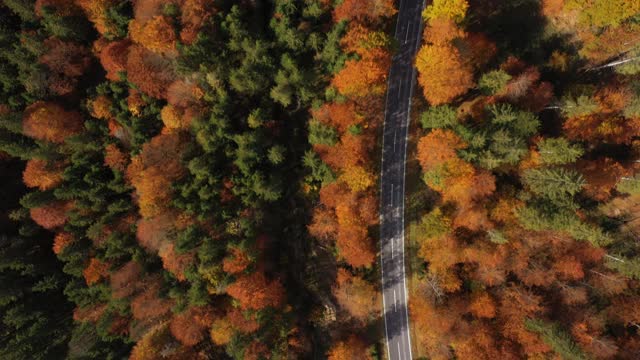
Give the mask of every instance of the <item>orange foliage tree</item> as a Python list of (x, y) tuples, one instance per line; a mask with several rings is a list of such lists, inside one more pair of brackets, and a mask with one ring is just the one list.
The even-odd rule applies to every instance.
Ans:
[[(331, 210), (334, 211), (337, 222), (337, 233), (336, 244), (341, 258), (354, 267), (371, 266), (375, 260), (376, 251), (372, 240), (368, 235), (368, 227), (377, 223), (376, 205), (373, 197), (360, 193), (351, 193), (343, 183), (333, 183), (322, 188), (320, 192), (320, 201), (327, 209), (328, 213), (322, 216), (329, 216), (329, 222), (332, 216)], [(334, 230), (317, 228), (317, 230), (329, 231), (332, 235)]]
[(67, 111), (58, 104), (50, 102), (39, 101), (32, 104), (25, 109), (23, 120), (23, 130), (24, 134), (35, 139), (57, 143), (62, 143), (67, 137), (75, 135), (83, 131), (84, 128), (82, 116), (78, 113), (74, 111)]
[(318, 120), (323, 123), (333, 126), (340, 132), (345, 132), (350, 126), (362, 123), (363, 119), (363, 116), (357, 113), (355, 107), (355, 103), (346, 101), (348, 102), (335, 102), (323, 104), (320, 108), (312, 110), (313, 118)]
[(348, 133), (343, 134), (339, 143), (331, 147), (320, 153), (322, 159), (331, 167), (336, 170), (340, 170), (347, 169), (352, 166), (367, 164), (370, 158), (372, 139), (364, 135), (353, 135), (347, 132)]
[(359, 196), (349, 194), (343, 199), (344, 203), (339, 203), (335, 209), (339, 225), (336, 245), (340, 255), (346, 262), (355, 267), (365, 266), (366, 267), (371, 266), (375, 260), (376, 251), (375, 246), (372, 240), (368, 235), (367, 227), (376, 223), (377, 219), (375, 216), (371, 216), (371, 209), (367, 210), (365, 206), (370, 206), (375, 210), (375, 203), (371, 197)]
[(169, 190), (172, 182), (180, 178), (185, 171), (181, 163), (181, 157), (186, 139), (184, 135), (173, 133), (160, 134), (144, 145), (140, 154), (133, 158), (126, 171), (127, 177), (136, 190), (141, 216), (148, 218), (160, 214), (168, 205), (171, 195)]
[(61, 232), (56, 234), (54, 238), (53, 248), (52, 248), (54, 253), (56, 254), (60, 254), (67, 246), (73, 242), (74, 242), (74, 240), (73, 236), (69, 233), (63, 232)]
[(327, 354), (328, 360), (369, 360), (373, 359), (369, 353), (366, 344), (361, 339), (354, 335), (350, 335), (346, 340), (335, 343)]
[(144, 22), (139, 21), (135, 19), (129, 23), (129, 35), (132, 40), (150, 50), (159, 54), (175, 54), (176, 50), (176, 42), (177, 38), (172, 19), (165, 16), (156, 16), (153, 18)]
[(336, 238), (338, 225), (336, 216), (334, 211), (323, 206), (319, 206), (314, 209), (312, 222), (307, 226), (310, 235), (324, 242), (328, 242)]
[(132, 350), (129, 359), (132, 360), (155, 360), (160, 358), (170, 360), (204, 360), (206, 357), (199, 353), (194, 347), (183, 346), (174, 339), (170, 330), (168, 322), (163, 322), (153, 327), (148, 331), (144, 335), (136, 344)]
[(285, 290), (279, 280), (267, 280), (263, 272), (257, 271), (248, 275), (244, 275), (240, 277), (233, 283), (227, 287), (227, 293), (232, 297), (238, 301), (243, 309), (251, 309), (258, 310), (270, 307), (279, 308), (283, 303), (285, 299)]
[(121, 150), (116, 144), (110, 144), (105, 147), (105, 152), (104, 161), (105, 165), (116, 171), (124, 172), (129, 162), (129, 158), (127, 154)]
[(108, 18), (107, 13), (109, 8), (117, 4), (117, 1), (113, 0), (75, 0), (75, 3), (84, 11), (88, 18), (94, 25), (97, 31), (102, 35), (104, 35), (114, 31), (113, 24)]
[(417, 159), (424, 170), (429, 169), (435, 166), (441, 165), (446, 162), (457, 158), (456, 150), (465, 149), (466, 145), (459, 136), (452, 131), (448, 130), (435, 129), (419, 140), (417, 151)]
[(390, 64), (391, 57), (387, 49), (381, 48), (369, 49), (361, 55), (361, 59), (357, 60), (347, 60), (344, 67), (335, 76), (332, 81), (333, 85), (337, 88), (340, 93), (351, 98), (356, 98), (370, 96), (378, 96), (384, 94), (386, 87), (386, 79)]
[(185, 272), (189, 266), (193, 264), (195, 257), (194, 253), (190, 252), (179, 254), (175, 251), (175, 245), (172, 243), (164, 243), (159, 250), (158, 254), (162, 260), (164, 269), (165, 269), (175, 276), (180, 281), (185, 281), (186, 279)]
[(474, 297), (469, 307), (470, 312), (475, 316), (481, 318), (491, 318), (495, 317), (496, 311), (496, 305), (493, 299), (486, 293), (483, 293)]
[(333, 290), (333, 294), (340, 305), (343, 308), (357, 320), (365, 323), (373, 317), (379, 315), (379, 306), (381, 302), (380, 292), (371, 284), (360, 277), (350, 274), (348, 270), (343, 269), (339, 269), (337, 277), (336, 285)]
[(92, 116), (99, 119), (108, 120), (114, 116), (111, 112), (111, 107), (113, 103), (110, 98), (104, 95), (101, 95), (90, 101), (90, 107)]
[(83, 275), (88, 286), (96, 283), (109, 275), (109, 269), (110, 265), (95, 258), (91, 258), (88, 265), (83, 271)]
[(27, 163), (26, 167), (23, 173), (23, 182), (29, 187), (36, 187), (43, 191), (51, 189), (59, 185), (63, 181), (62, 172), (62, 166), (59, 164), (51, 164), (45, 160), (35, 159), (30, 159)]

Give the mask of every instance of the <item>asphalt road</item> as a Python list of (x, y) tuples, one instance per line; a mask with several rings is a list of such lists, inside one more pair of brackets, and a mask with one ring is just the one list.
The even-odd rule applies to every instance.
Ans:
[(408, 134), (410, 102), (416, 77), (413, 61), (419, 46), (422, 33), (421, 13), (424, 5), (424, 0), (400, 0), (395, 35), (399, 48), (393, 59), (389, 75), (384, 125), (381, 174), (381, 201), (380, 226), (382, 278), (384, 317), (388, 360), (412, 360), (404, 254), (404, 210), (405, 168)]

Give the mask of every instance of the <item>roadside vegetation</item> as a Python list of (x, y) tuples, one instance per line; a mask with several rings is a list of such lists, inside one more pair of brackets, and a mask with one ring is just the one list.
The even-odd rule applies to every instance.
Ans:
[(417, 205), (422, 211), (412, 230), (416, 257), (411, 264), (420, 264), (409, 301), (417, 352), (430, 359), (509, 359), (558, 357), (565, 359), (633, 359), (639, 355), (640, 275), (635, 204), (638, 200), (638, 171), (640, 123), (640, 61), (640, 5), (633, 1), (597, 1), (559, 0), (494, 2), (458, 0), (433, 2), (423, 14), (426, 23), (422, 46), (415, 59), (422, 96), (429, 104), (421, 109), (420, 122), (421, 130), (414, 155), (421, 168), (422, 187), (408, 196), (429, 198), (429, 189), (437, 198)]

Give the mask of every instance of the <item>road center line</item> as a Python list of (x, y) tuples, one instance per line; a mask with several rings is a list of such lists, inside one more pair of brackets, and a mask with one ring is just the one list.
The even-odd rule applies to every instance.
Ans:
[(393, 292), (394, 296), (394, 312), (397, 312), (397, 302), (396, 295), (396, 291), (394, 288)]
[[(392, 236), (391, 241), (391, 259), (395, 258), (394, 257), (394, 239)], [(394, 291), (394, 296), (395, 294), (395, 289)]]
[(400, 341), (397, 342), (398, 352), (398, 357), (399, 359), (403, 359), (401, 354), (400, 347)]
[(405, 36), (404, 43), (406, 43), (408, 38), (409, 30), (411, 24), (409, 23), (407, 26)]
[(397, 131), (394, 131), (394, 153), (395, 151), (396, 147)]

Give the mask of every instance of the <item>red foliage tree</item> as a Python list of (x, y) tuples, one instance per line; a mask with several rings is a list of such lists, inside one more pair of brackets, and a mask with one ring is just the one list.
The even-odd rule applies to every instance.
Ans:
[(78, 307), (74, 309), (73, 316), (73, 321), (84, 322), (91, 322), (95, 323), (100, 319), (107, 309), (107, 304), (101, 303), (93, 304), (83, 308)]
[(232, 297), (238, 301), (243, 309), (251, 309), (258, 310), (270, 307), (279, 308), (283, 303), (285, 299), (285, 290), (279, 280), (268, 280), (262, 272), (257, 271), (251, 274), (239, 277), (236, 281), (227, 287), (227, 293)]
[(118, 41), (112, 42), (102, 48), (99, 54), (99, 59), (102, 66), (107, 72), (106, 76), (107, 80), (116, 81), (120, 80), (118, 73), (126, 71), (127, 60), (131, 44), (130, 40), (122, 40)]
[(62, 143), (67, 137), (75, 135), (83, 131), (84, 128), (82, 116), (78, 113), (74, 111), (67, 111), (58, 104), (50, 102), (39, 101), (32, 104), (25, 109), (23, 120), (23, 130), (24, 134), (35, 139), (57, 143)]
[(246, 252), (242, 249), (238, 247), (230, 247), (229, 250), (229, 254), (223, 261), (223, 270), (228, 273), (233, 274), (241, 273), (251, 264), (251, 260)]
[(132, 295), (136, 290), (139, 284), (142, 268), (138, 262), (131, 260), (118, 269), (112, 272), (109, 278), (112, 296), (116, 299), (121, 299)]
[(271, 353), (268, 347), (263, 343), (258, 340), (253, 340), (245, 350), (244, 357), (245, 360), (249, 360), (270, 359), (271, 357)]
[(240, 308), (231, 307), (227, 313), (227, 319), (234, 329), (243, 333), (248, 334), (255, 332), (259, 329), (260, 325), (256, 319), (256, 314), (249, 312), (243, 312)]
[(163, 213), (161, 215), (146, 219), (140, 219), (137, 224), (137, 228), (136, 235), (139, 242), (146, 250), (153, 253), (157, 252), (170, 241), (170, 233), (175, 230), (175, 223), (177, 220), (175, 214), (171, 213)]
[(203, 340), (205, 336), (205, 330), (212, 325), (214, 319), (212, 310), (207, 307), (191, 307), (184, 311), (174, 315), (171, 321), (170, 326), (171, 334), (185, 346), (194, 346)]
[(182, 26), (180, 33), (180, 38), (184, 44), (191, 44), (196, 38), (202, 27), (212, 15), (212, 3), (206, 0), (185, 0), (182, 5), (180, 22)]
[[(172, 299), (163, 298), (160, 296), (161, 282), (159, 277), (152, 277), (144, 279), (140, 284), (133, 284), (138, 287), (143, 289), (132, 299), (130, 304), (133, 317), (138, 320), (150, 322), (160, 318), (163, 318), (169, 314), (174, 303)], [(120, 289), (125, 289), (130, 288), (129, 286)]]
[(30, 209), (31, 218), (39, 225), (46, 229), (51, 230), (65, 224), (68, 218), (66, 214), (70, 207), (70, 204), (62, 201), (56, 201), (40, 207)]
[(369, 1), (349, 0), (345, 0), (334, 8), (333, 17), (335, 22), (339, 22), (345, 20), (355, 20), (359, 22), (377, 22), (381, 20), (385, 17), (392, 17), (396, 12), (393, 1), (387, 0), (373, 0)]
[(91, 59), (89, 50), (83, 46), (72, 42), (67, 42), (54, 37), (47, 39), (42, 43), (46, 52), (40, 58), (40, 63), (44, 64), (53, 72), (69, 77), (78, 77), (84, 74), (91, 64)]
[(167, 59), (139, 45), (132, 45), (129, 50), (126, 66), (127, 78), (139, 88), (143, 92), (155, 98), (166, 98), (167, 90), (171, 84), (175, 80), (175, 76), (171, 62)]
[(48, 8), (53, 9), (54, 13), (58, 16), (69, 16), (78, 15), (80, 10), (73, 1), (65, 0), (36, 0), (34, 5), (34, 9), (37, 16), (41, 17), (43, 14), (43, 8), (47, 7)]

